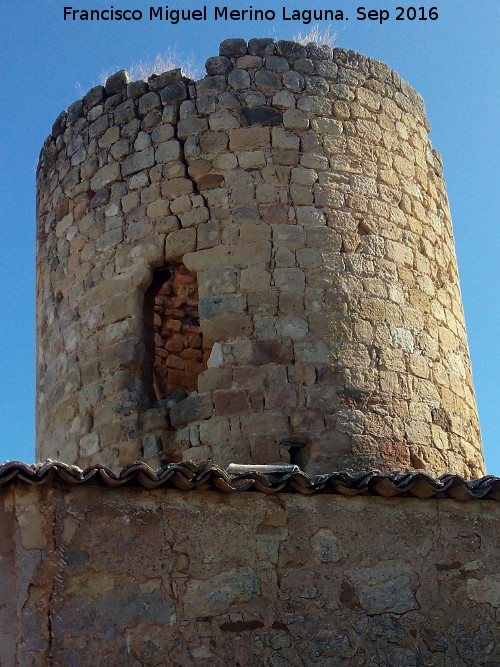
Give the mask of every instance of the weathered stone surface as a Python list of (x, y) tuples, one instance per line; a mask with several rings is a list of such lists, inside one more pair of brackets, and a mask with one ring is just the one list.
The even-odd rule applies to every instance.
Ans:
[(151, 111), (161, 106), (160, 98), (157, 93), (153, 92), (149, 92), (140, 98), (138, 107), (139, 115), (143, 116), (147, 114)]
[(277, 56), (267, 56), (265, 59), (265, 67), (270, 70), (274, 71), (283, 72), (288, 70), (289, 68), (288, 62), (285, 58)]
[(222, 42), (219, 47), (219, 52), (220, 56), (230, 56), (245, 55), (247, 51), (247, 45), (245, 40), (237, 38), (233, 38), (231, 39), (227, 39)]
[(156, 73), (151, 75), (148, 80), (149, 88), (152, 91), (157, 92), (161, 90), (167, 86), (176, 82), (182, 80), (182, 74), (181, 69), (175, 69), (171, 70), (161, 73)]
[(265, 92), (278, 89), (281, 87), (281, 81), (279, 75), (271, 71), (265, 70), (258, 70), (255, 75), (255, 82), (258, 89)]
[(222, 295), (208, 299), (200, 299), (199, 306), (200, 316), (203, 318), (209, 319), (223, 315), (237, 315), (246, 311), (246, 306), (247, 304), (245, 296), (240, 294), (230, 294), (228, 295)]
[(207, 419), (212, 415), (213, 407), (212, 401), (208, 396), (198, 395), (186, 399), (175, 404), (170, 410), (169, 416), (173, 427), (177, 428), (196, 420)]
[(97, 105), (102, 103), (105, 98), (105, 88), (99, 85), (90, 89), (83, 99), (85, 108), (90, 110)]
[(141, 97), (149, 93), (149, 87), (147, 82), (142, 80), (132, 82), (127, 85), (127, 97), (130, 99), (136, 99)]
[[(271, 663), (357, 665), (496, 665), (500, 660), (500, 648), (495, 618), (499, 604), (497, 536), (500, 517), (500, 503), (320, 495), (240, 493), (226, 494), (209, 491), (89, 487), (31, 487), (21, 484), (2, 489), (0, 497), (0, 573), (11, 604), (0, 607), (3, 665), (16, 665), (16, 652), (29, 650), (34, 664), (95, 664), (95, 655), (112, 655), (111, 662), (126, 664), (131, 654), (144, 665), (175, 652), (176, 660), (211, 662), (222, 665)], [(214, 439), (230, 448), (229, 416), (203, 420), (202, 438)], [(198, 445), (189, 448), (195, 453), (206, 448)]]
[(106, 95), (111, 96), (121, 92), (126, 87), (130, 80), (128, 73), (124, 70), (120, 70), (114, 74), (109, 77), (106, 81), (105, 85)]
[(120, 163), (114, 163), (112, 164), (106, 165), (99, 170), (91, 180), (90, 183), (91, 188), (96, 192), (120, 179)]
[(212, 75), (225, 74), (231, 70), (232, 66), (231, 62), (228, 57), (222, 56), (208, 58), (205, 64), (205, 67), (208, 75)]
[(184, 262), (187, 268), (194, 271), (203, 270), (208, 270), (217, 266), (236, 266), (243, 267), (255, 264), (267, 263), (270, 259), (271, 247), (269, 243), (265, 242), (259, 242), (242, 245), (228, 246), (218, 246), (218, 247), (199, 251), (195, 253), (190, 253), (184, 256)]
[(183, 81), (178, 81), (169, 84), (161, 90), (160, 94), (161, 100), (164, 105), (174, 104), (182, 101), (186, 99), (187, 95), (186, 86)]
[(159, 436), (155, 434), (148, 434), (143, 437), (143, 453), (144, 457), (151, 459), (155, 458), (160, 454), (162, 449), (161, 440)]
[(67, 111), (67, 115), (66, 119), (68, 124), (73, 124), (82, 116), (83, 112), (83, 100), (79, 100), (68, 107)]
[(196, 231), (192, 228), (184, 229), (172, 231), (167, 238), (165, 250), (165, 260), (177, 260), (183, 257), (186, 253), (191, 252), (196, 248)]
[(274, 53), (275, 44), (273, 38), (252, 38), (248, 43), (248, 54), (256, 56), (263, 56)]
[(292, 41), (288, 40), (282, 40), (277, 42), (277, 48), (278, 52), (282, 54), (286, 58), (292, 59), (301, 58), (306, 56), (306, 48), (302, 45), (297, 42)]
[(257, 106), (255, 107), (244, 107), (242, 110), (242, 114), (249, 125), (257, 124), (266, 125), (280, 125), (283, 121), (283, 116), (278, 110), (267, 107), (261, 107)]
[(219, 174), (205, 174), (199, 178), (197, 182), (197, 186), (200, 191), (207, 190), (219, 187), (224, 180), (224, 176)]
[(250, 75), (247, 71), (240, 69), (235, 69), (229, 73), (228, 78), (228, 82), (231, 87), (236, 90), (240, 90), (252, 87), (251, 86), (251, 80)]

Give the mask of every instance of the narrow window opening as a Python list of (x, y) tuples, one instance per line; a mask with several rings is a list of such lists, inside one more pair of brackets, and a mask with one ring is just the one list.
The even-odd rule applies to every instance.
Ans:
[(176, 263), (155, 270), (152, 283), (145, 296), (145, 340), (147, 352), (145, 379), (146, 392), (153, 401), (165, 398), (177, 390), (182, 390), (187, 394), (197, 389), (198, 375), (207, 368), (207, 361), (211, 351), (204, 346), (200, 325), (198, 305), (199, 301), (196, 275), (189, 272), (182, 263)]

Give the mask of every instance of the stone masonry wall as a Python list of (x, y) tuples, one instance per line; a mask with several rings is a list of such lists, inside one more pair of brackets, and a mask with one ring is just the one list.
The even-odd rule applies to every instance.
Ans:
[(0, 606), (0, 661), (3, 667), (60, 665), (85, 666), (113, 666), (160, 665), (242, 667), (317, 665), (399, 667), (494, 667), (499, 664), (500, 578), (498, 558), (499, 503), (493, 501), (459, 502), (448, 500), (385, 499), (377, 497), (306, 496), (287, 494), (272, 496), (256, 493), (225, 494), (208, 491), (150, 491), (128, 488), (24, 486), (20, 483), (0, 494), (0, 571), (8, 604)]
[[(86, 465), (97, 461), (116, 467), (142, 457), (153, 464), (184, 459), (264, 463), (289, 460), (290, 443), (301, 448), (296, 461), (311, 474), (336, 469), (426, 470), (437, 475), (449, 470), (469, 478), (482, 475), (484, 469), (448, 207), (439, 155), (431, 148), (422, 99), (386, 65), (351, 51), (263, 39), (223, 41), (219, 56), (207, 60), (207, 77), (195, 83), (176, 70), (133, 83), (120, 71), (60, 115), (42, 149), (38, 174), (38, 365), (37, 455)], [(181, 263), (198, 278), (200, 326), (205, 348), (211, 352), (206, 369), (197, 376), (197, 391), (184, 400), (166, 396), (156, 403), (150, 394), (151, 360), (146, 350), (150, 324), (144, 320), (144, 299), (155, 269)]]

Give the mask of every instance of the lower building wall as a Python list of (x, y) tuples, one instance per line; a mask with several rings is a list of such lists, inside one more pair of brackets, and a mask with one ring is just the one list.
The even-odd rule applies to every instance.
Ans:
[(0, 603), (0, 664), (5, 666), (86, 665), (272, 666), (327, 665), (494, 667), (500, 665), (500, 580), (498, 546), (500, 503), (485, 501), (420, 500), (409, 498), (351, 497), (320, 495), (240, 493), (226, 494), (210, 491), (147, 490), (134, 488), (113, 489), (94, 486), (29, 486), (19, 482), (0, 493), (0, 574), (3, 588)]

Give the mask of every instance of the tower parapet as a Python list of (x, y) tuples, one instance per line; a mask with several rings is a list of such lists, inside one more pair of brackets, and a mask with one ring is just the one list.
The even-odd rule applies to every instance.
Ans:
[(83, 466), (98, 461), (114, 467), (139, 459), (151, 462), (212, 459), (217, 464), (292, 461), (313, 474), (338, 469), (425, 470), (433, 475), (451, 471), (468, 478), (482, 475), (484, 468), (449, 213), (439, 154), (431, 146), (422, 98), (387, 65), (348, 50), (261, 39), (223, 41), (219, 56), (207, 59), (207, 76), (196, 83), (175, 70), (132, 83), (121, 70), (60, 115), (42, 149), (38, 171), (37, 288), (37, 458), (52, 457)]

